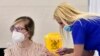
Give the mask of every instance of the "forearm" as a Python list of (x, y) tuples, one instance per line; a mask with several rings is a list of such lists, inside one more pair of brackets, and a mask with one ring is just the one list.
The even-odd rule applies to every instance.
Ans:
[[(59, 51), (59, 49), (57, 53), (61, 55), (70, 54), (72, 55), (68, 55), (71, 56), (82, 56), (84, 49), (83, 50), (84, 46), (85, 45), (76, 45), (75, 44), (74, 49), (72, 49), (64, 48)], [(72, 52), (73, 54), (71, 54)]]
[[(81, 56), (93, 56), (94, 55), (94, 51), (86, 51), (84, 50)], [(62, 56), (74, 56), (72, 52), (71, 54), (66, 54)]]
[(93, 56), (94, 55), (94, 51), (87, 51), (85, 49), (82, 55), (83, 56)]

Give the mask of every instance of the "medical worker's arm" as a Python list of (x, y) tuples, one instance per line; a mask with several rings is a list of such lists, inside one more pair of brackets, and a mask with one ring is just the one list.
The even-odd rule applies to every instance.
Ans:
[(73, 23), (71, 30), (72, 28), (72, 34), (74, 46), (74, 49), (73, 56), (82, 56), (82, 54), (84, 50), (85, 36), (86, 38), (85, 33), (85, 28), (84, 30), (85, 24), (84, 26), (85, 22), (84, 24), (83, 19), (81, 19), (76, 21), (75, 20), (74, 25)]
[(84, 56), (93, 56), (95, 52), (94, 51), (90, 51), (84, 50), (83, 54), (81, 55)]
[(69, 54), (73, 53), (73, 49), (71, 48), (62, 48), (58, 50), (57, 49), (57, 53), (61, 55)]
[[(56, 52), (59, 54), (65, 56), (72, 56), (73, 55), (73, 51), (75, 51), (71, 48), (62, 48), (64, 49), (60, 49)], [(93, 56), (94, 55), (94, 51), (88, 51), (84, 50), (83, 49), (82, 54), (81, 56)], [(76, 50), (78, 49), (81, 50), (79, 48), (81, 47), (77, 48)], [(77, 47), (77, 46), (76, 45), (76, 47)], [(79, 53), (80, 53), (80, 52), (79, 51)]]
[(84, 45), (81, 45), (77, 44), (79, 45), (74, 45), (74, 51), (72, 56), (82, 56), (82, 54), (84, 50)]

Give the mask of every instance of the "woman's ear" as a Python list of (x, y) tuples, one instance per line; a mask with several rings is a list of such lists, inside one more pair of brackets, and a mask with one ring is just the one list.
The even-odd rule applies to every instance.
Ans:
[(30, 32), (29, 31), (27, 35), (28, 35), (29, 38), (30, 36)]
[(30, 37), (30, 33), (28, 31), (25, 33), (25, 37), (28, 38)]

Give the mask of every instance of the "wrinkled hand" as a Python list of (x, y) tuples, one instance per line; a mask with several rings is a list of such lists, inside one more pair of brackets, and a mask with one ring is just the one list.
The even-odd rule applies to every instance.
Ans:
[(63, 55), (73, 53), (73, 49), (69, 48), (61, 48), (63, 49), (58, 49), (56, 53), (60, 55)]

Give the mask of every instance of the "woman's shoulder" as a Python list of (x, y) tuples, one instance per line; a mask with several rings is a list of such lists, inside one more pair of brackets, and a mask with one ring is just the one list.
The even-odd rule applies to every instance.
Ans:
[(12, 45), (11, 47), (7, 47), (4, 51), (5, 54), (10, 54), (12, 49), (13, 49)]
[(82, 17), (77, 20), (74, 21), (72, 25), (73, 26), (77, 27), (75, 26), (83, 27), (92, 26), (94, 23), (94, 25), (97, 24), (95, 25), (100, 24), (99, 21), (100, 23), (100, 16), (90, 16), (88, 17)]
[(32, 49), (33, 47), (34, 51), (37, 51), (43, 53), (48, 52), (47, 48), (42, 44), (34, 42), (32, 46)]
[(46, 47), (45, 46), (45, 45), (35, 42), (34, 41), (32, 46), (35, 48), (32, 48), (36, 50), (33, 50), (44, 55), (45, 56), (45, 55), (48, 56), (54, 56), (54, 54), (50, 53)]
[(6, 52), (12, 50), (9, 48), (7, 48), (3, 51)]
[(16, 45), (12, 45), (8, 47), (3, 51), (7, 52), (10, 51), (14, 49), (16, 49)]
[(73, 26), (83, 26), (83, 25), (86, 20), (87, 19), (81, 18), (79, 19), (74, 21), (72, 25)]

